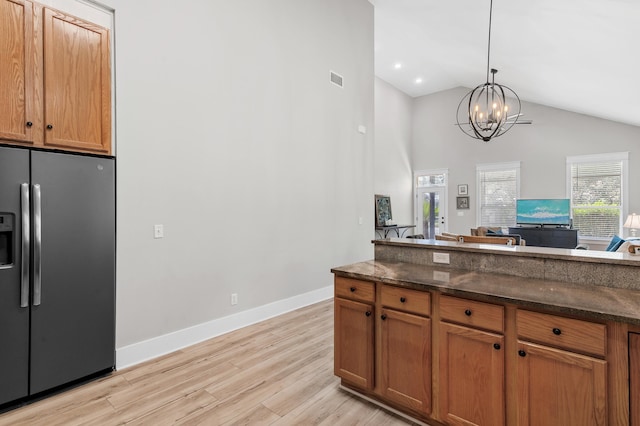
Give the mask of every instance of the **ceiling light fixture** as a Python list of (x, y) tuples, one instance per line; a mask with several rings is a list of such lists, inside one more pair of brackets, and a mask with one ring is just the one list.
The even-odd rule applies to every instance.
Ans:
[(419, 77), (417, 79), (416, 77), (415, 83), (417, 84), (421, 84), (423, 81), (423, 79)]
[[(506, 86), (495, 83), (495, 75), (498, 71), (490, 67), (491, 24), (492, 20), (492, 6), (493, 0), (491, 0), (490, 6), (487, 63), (487, 81), (466, 94), (459, 103), (457, 113), (457, 124), (464, 133), (472, 137), (486, 142), (507, 132), (517, 122), (520, 115), (521, 106), (520, 99), (514, 91)], [(491, 83), (488, 79), (491, 71)], [(531, 124), (530, 121), (522, 123)]]
[(400, 69), (402, 68), (402, 64), (400, 63), (396, 63), (394, 66), (395, 69)]

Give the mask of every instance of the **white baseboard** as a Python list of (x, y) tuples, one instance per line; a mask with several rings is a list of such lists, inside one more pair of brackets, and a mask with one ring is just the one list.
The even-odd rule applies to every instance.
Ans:
[(328, 286), (323, 288), (231, 315), (144, 341), (116, 349), (116, 369), (123, 369), (157, 357), (250, 325), (333, 297), (333, 286)]

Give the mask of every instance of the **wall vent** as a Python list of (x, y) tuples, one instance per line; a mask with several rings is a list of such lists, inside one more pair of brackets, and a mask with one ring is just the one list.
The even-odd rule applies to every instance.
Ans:
[(340, 75), (332, 71), (330, 71), (330, 82), (342, 88), (343, 86), (343, 77)]

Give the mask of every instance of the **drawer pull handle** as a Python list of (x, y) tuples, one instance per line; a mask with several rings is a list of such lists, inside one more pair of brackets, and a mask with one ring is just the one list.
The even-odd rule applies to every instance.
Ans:
[(53, 125), (49, 124), (45, 127), (49, 130), (53, 129)]
[(496, 343), (493, 345), (494, 349), (499, 350), (501, 349), (501, 345), (498, 343)]
[(366, 313), (365, 311), (365, 315), (368, 317), (369, 317), (373, 314), (372, 313), (371, 311), (367, 311)]
[(357, 291), (356, 290), (356, 288), (354, 287), (350, 287), (350, 291), (353, 292)]
[(406, 302), (406, 298), (404, 297), (400, 297), (400, 301), (401, 303), (405, 303)]
[(560, 334), (561, 336), (561, 330), (558, 328), (553, 328), (553, 330), (552, 330), (554, 334), (559, 336)]
[(28, 121), (27, 123), (26, 121), (26, 126), (28, 127), (32, 127), (33, 125), (34, 124), (30, 121)]
[(520, 350), (519, 349), (518, 354), (520, 357), (524, 357), (526, 356), (526, 352), (524, 350)]
[(386, 314), (382, 314), (381, 317), (381, 318), (383, 321), (386, 320), (387, 316)]
[(472, 311), (468, 309), (466, 309), (464, 313), (465, 313), (466, 316), (470, 316), (472, 315)]

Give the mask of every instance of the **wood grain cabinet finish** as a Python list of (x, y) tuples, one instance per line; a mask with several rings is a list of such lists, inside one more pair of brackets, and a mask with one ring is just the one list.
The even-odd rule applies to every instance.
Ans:
[(640, 333), (629, 333), (629, 364), (630, 386), (630, 403), (631, 401), (630, 414), (631, 426), (640, 426)]
[(0, 101), (0, 142), (44, 148), (103, 154), (111, 154), (111, 83), (109, 31), (101, 27), (27, 0), (0, 0), (0, 89), (3, 95)]
[(334, 374), (348, 382), (364, 390), (372, 390), (374, 385), (374, 309), (372, 305), (337, 297), (334, 301)]
[(109, 36), (106, 29), (45, 7), (44, 12), (44, 101), (45, 146), (53, 148), (63, 148), (79, 151), (105, 153), (111, 153), (111, 124)]
[(516, 317), (516, 327), (518, 335), (517, 385), (518, 393), (517, 403), (518, 425), (531, 425), (606, 425), (608, 417), (607, 408), (607, 363), (604, 359), (607, 352), (605, 325), (581, 320), (522, 310), (518, 310)]
[(37, 60), (41, 57), (40, 45), (34, 26), (38, 25), (32, 2), (20, 0), (0, 0), (0, 94), (0, 140), (13, 142), (29, 145), (42, 145), (42, 114), (41, 95), (41, 75), (37, 73), (41, 67)]
[[(439, 329), (440, 337), (439, 364), (440, 375), (439, 382), (440, 418), (450, 425), (492, 425), (499, 426), (505, 424), (505, 339), (503, 335), (441, 321)], [(467, 301), (448, 297), (451, 306), (465, 306)], [(463, 313), (462, 320), (468, 316)], [(488, 322), (489, 326), (497, 324)]]
[(382, 394), (388, 399), (412, 410), (426, 414), (431, 413), (431, 320), (425, 317), (390, 309), (382, 308), (381, 313), (381, 352), (380, 356), (381, 368), (381, 384)]
[(441, 319), (451, 322), (462, 324), (471, 327), (484, 329), (501, 333), (504, 331), (504, 307), (502, 306), (443, 295), (440, 298), (440, 313)]
[(382, 306), (412, 313), (420, 315), (429, 316), (431, 312), (431, 304), (430, 293), (421, 291), (386, 285), (383, 285), (381, 289), (381, 302)]
[(603, 426), (607, 424), (607, 390), (606, 375), (607, 365), (606, 361), (562, 350), (520, 341), (518, 347), (519, 354), (517, 380), (518, 394), (517, 398), (518, 416), (518, 426), (536, 425), (555, 426), (576, 425), (587, 426), (596, 425)]
[(375, 303), (375, 283), (347, 278), (341, 277), (335, 277), (335, 296), (358, 301), (371, 303), (371, 304)]

